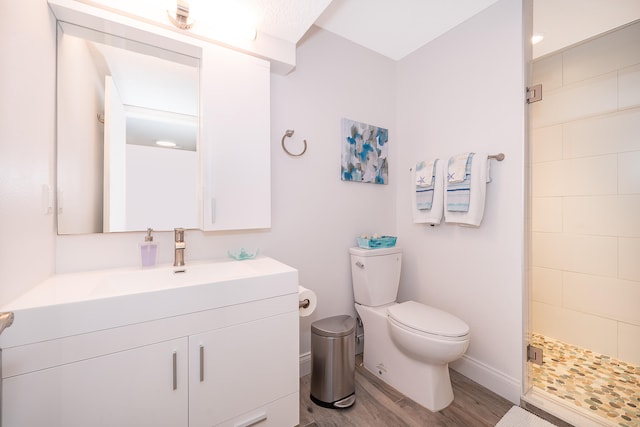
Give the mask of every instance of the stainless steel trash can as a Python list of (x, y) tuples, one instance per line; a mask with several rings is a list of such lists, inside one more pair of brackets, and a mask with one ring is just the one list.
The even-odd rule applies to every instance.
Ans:
[(311, 328), (311, 351), (312, 363), (310, 397), (312, 401), (321, 406), (332, 408), (348, 408), (355, 402), (355, 320), (349, 315), (340, 315), (319, 320), (312, 323)]

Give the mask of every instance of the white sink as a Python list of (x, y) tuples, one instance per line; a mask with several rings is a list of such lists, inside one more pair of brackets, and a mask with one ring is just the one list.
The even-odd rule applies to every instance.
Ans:
[(14, 324), (5, 330), (0, 338), (0, 348), (4, 348), (164, 318), (293, 293), (297, 293), (298, 278), (297, 270), (268, 257), (261, 257), (251, 260), (238, 261), (229, 259), (187, 264), (183, 267), (162, 266), (146, 269), (137, 268), (104, 270), (52, 276), (12, 302), (1, 307), (0, 311), (13, 311), (15, 315)]
[(134, 271), (115, 272), (103, 275), (89, 294), (90, 297), (107, 297), (145, 292), (150, 292), (187, 286), (194, 286), (263, 275), (273, 273), (271, 264), (268, 258), (256, 259), (253, 263), (234, 261), (222, 261), (196, 264), (178, 267), (168, 266), (162, 266), (150, 269), (141, 269)]

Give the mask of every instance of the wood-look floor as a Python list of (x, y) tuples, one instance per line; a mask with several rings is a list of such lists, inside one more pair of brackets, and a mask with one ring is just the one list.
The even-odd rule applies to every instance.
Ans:
[(454, 394), (454, 401), (450, 406), (441, 411), (435, 413), (425, 409), (379, 379), (362, 366), (362, 356), (358, 355), (356, 361), (356, 403), (348, 409), (331, 409), (318, 406), (310, 400), (310, 374), (300, 379), (300, 427), (335, 427), (361, 426), (365, 427), (444, 426), (465, 427), (494, 426), (511, 407), (512, 403), (476, 383), (453, 370), (450, 371)]

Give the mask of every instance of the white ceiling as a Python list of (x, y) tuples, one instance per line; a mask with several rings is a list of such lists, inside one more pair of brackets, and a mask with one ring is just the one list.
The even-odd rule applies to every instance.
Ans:
[(533, 57), (536, 58), (575, 44), (640, 19), (640, 0), (533, 0), (533, 33), (544, 33), (544, 39), (533, 47)]
[[(497, 0), (310, 0), (226, 0), (232, 2), (236, 8), (252, 11), (259, 32), (293, 43), (298, 43), (312, 25), (316, 25), (340, 36), (395, 60), (400, 59), (496, 2)], [(215, 2), (208, 0), (190, 0), (194, 15), (201, 13), (208, 17), (202, 20), (208, 20), (213, 16), (229, 12), (225, 8), (225, 0)]]
[(318, 26), (377, 52), (394, 60), (399, 60), (496, 2), (497, 0), (368, 0), (334, 0), (319, 18), (314, 22)]
[[(296, 44), (313, 24), (395, 60), (402, 58), (495, 3), (496, 0), (307, 0), (229, 0), (255, 12), (258, 31)], [(640, 0), (534, 0), (534, 32), (545, 32), (545, 40), (534, 48), (534, 57), (538, 57), (610, 30), (640, 18)], [(192, 3), (206, 1), (210, 4), (224, 4), (223, 0), (213, 2), (209, 0), (191, 0)]]

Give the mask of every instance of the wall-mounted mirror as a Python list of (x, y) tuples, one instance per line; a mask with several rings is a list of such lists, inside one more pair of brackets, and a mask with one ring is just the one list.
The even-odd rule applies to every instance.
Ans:
[(57, 72), (58, 79), (57, 108), (58, 129), (57, 144), (58, 234), (76, 234), (146, 230), (149, 226), (155, 230), (170, 230), (176, 227), (197, 228), (199, 224), (199, 152), (198, 147), (199, 111), (199, 59), (172, 51), (63, 22), (58, 22)]

